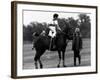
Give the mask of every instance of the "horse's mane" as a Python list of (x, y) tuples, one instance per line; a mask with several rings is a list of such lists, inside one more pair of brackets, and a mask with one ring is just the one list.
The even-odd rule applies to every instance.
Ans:
[(69, 22), (68, 24), (67, 22), (62, 30), (63, 32), (67, 34), (70, 28)]

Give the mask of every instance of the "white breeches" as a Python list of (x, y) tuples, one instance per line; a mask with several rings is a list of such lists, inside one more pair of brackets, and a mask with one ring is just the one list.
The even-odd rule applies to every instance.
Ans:
[(56, 35), (56, 28), (53, 26), (48, 27), (52, 30), (49, 31), (49, 37), (50, 35), (53, 39)]

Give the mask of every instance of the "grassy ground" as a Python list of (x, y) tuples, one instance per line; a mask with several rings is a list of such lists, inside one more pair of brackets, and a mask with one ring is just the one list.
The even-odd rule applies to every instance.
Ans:
[[(32, 44), (27, 44), (29, 43), (23, 45), (23, 69), (34, 69), (35, 68), (34, 63), (35, 50), (32, 50)], [(42, 55), (41, 60), (43, 64), (43, 67), (46, 68), (56, 68), (58, 63), (58, 59), (59, 61), (58, 56), (58, 55), (57, 51), (53, 52), (51, 51), (47, 51)], [(83, 39), (83, 48), (81, 52), (81, 65), (79, 66), (90, 66), (91, 64), (91, 59), (90, 44), (90, 39)], [(69, 45), (66, 47), (65, 58), (65, 62), (68, 68), (69, 67), (74, 67), (74, 65), (73, 61), (74, 63), (73, 58), (73, 51), (71, 49), (72, 46), (71, 41), (67, 44)]]

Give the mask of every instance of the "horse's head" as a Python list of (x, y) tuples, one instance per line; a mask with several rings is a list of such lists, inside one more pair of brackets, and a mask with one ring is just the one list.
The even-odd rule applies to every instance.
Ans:
[(69, 23), (66, 23), (66, 25), (64, 29), (63, 30), (63, 31), (66, 35), (67, 39), (72, 40), (73, 38), (73, 34), (74, 30), (72, 26), (71, 27)]

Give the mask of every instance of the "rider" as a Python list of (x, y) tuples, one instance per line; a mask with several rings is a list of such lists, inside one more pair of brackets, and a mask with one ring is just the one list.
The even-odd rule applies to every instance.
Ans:
[[(52, 41), (53, 39), (53, 48), (57, 47), (55, 45), (55, 39), (57, 32), (57, 30), (61, 31), (61, 27), (60, 29), (58, 22), (58, 17), (59, 15), (58, 14), (54, 14), (53, 17), (53, 19), (52, 24), (49, 24), (49, 30), (50, 28), (49, 35), (50, 36), (51, 36)], [(50, 44), (51, 44), (51, 43), (50, 42)]]
[(61, 27), (60, 29), (58, 22), (58, 17), (59, 15), (58, 14), (54, 14), (53, 16), (53, 20), (51, 24), (49, 24), (50, 32), (49, 33), (49, 37), (50, 35), (53, 39), (56, 35), (58, 29), (59, 30), (61, 31)]

